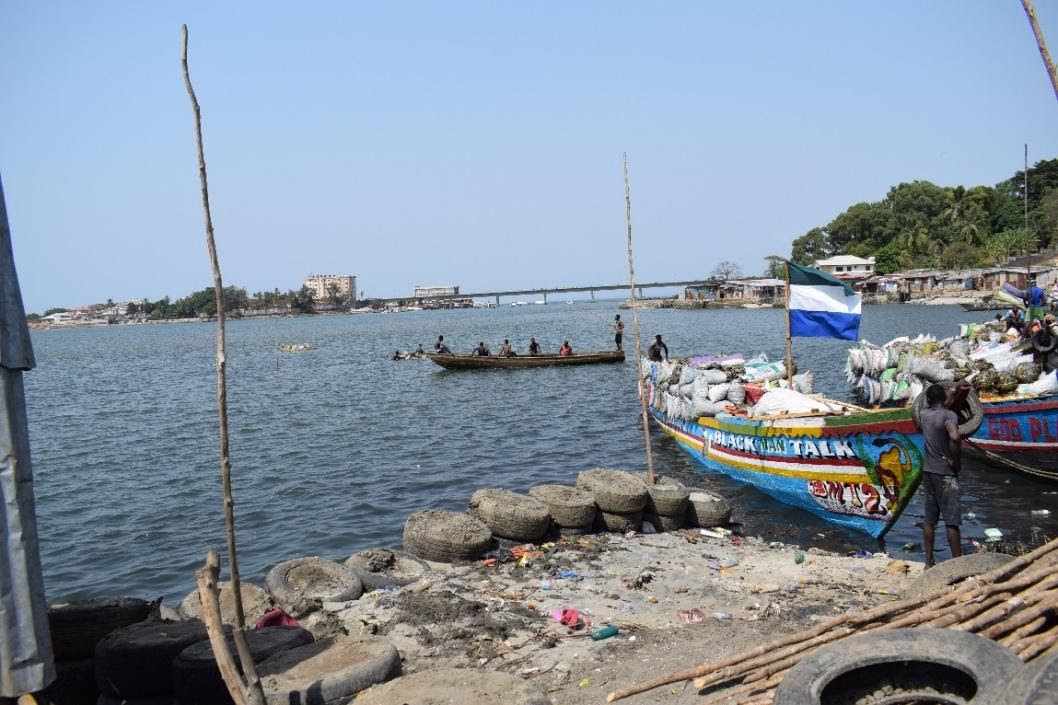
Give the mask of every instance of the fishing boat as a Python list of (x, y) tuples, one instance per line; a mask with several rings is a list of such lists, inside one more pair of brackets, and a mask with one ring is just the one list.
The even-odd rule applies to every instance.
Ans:
[(447, 354), (429, 353), (428, 357), (442, 367), (452, 370), (485, 369), (525, 369), (554, 366), (569, 366), (606, 363), (619, 363), (625, 360), (624, 351), (602, 351), (598, 352), (575, 353), (568, 356), (553, 354), (535, 356), (522, 355), (510, 356), (480, 356), (472, 354)]
[(1010, 304), (1001, 301), (991, 300), (978, 300), (971, 302), (964, 302), (960, 304), (964, 310), (969, 311), (1010, 310)]

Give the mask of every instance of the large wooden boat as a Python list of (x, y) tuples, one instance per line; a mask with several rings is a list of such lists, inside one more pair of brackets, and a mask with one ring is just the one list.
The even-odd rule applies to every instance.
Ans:
[(597, 352), (575, 353), (569, 356), (550, 354), (537, 356), (519, 355), (507, 357), (494, 355), (484, 356), (469, 354), (446, 354), (430, 353), (428, 357), (442, 367), (453, 370), (480, 369), (522, 369), (555, 366), (577, 365), (624, 362), (625, 356), (624, 351), (603, 351)]
[[(860, 410), (842, 415), (832, 415), (749, 418), (724, 413), (691, 422), (667, 418), (663, 411), (649, 409), (658, 426), (700, 464), (752, 485), (780, 501), (804, 509), (831, 522), (880, 538), (896, 522), (920, 482), (924, 455), (923, 439), (908, 408)], [(985, 451), (1012, 455), (1043, 471), (1026, 473), (1040, 479), (1058, 479), (1058, 475), (1046, 471), (1058, 454), (1058, 398), (982, 399), (983, 422), (969, 440)]]

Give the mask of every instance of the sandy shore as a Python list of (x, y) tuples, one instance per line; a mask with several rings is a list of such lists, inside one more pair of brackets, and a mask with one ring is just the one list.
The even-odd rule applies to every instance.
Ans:
[[(328, 604), (305, 621), (314, 631), (380, 634), (391, 640), (403, 656), (405, 674), (445, 666), (478, 668), (520, 674), (559, 704), (602, 703), (609, 691), (730, 655), (803, 629), (836, 614), (864, 609), (896, 598), (922, 569), (922, 564), (890, 559), (886, 554), (852, 557), (732, 535), (704, 535), (696, 528), (672, 533), (637, 535), (600, 534), (545, 546), (519, 560), (488, 566), (482, 562), (460, 565), (434, 564), (424, 579), (395, 591), (372, 593), (353, 603)], [(628, 703), (691, 703), (700, 698), (687, 681), (629, 698)], [(564, 609), (577, 610), (581, 619), (579, 628), (567, 628), (552, 617)], [(618, 625), (619, 635), (595, 642), (587, 635), (608, 625)]]

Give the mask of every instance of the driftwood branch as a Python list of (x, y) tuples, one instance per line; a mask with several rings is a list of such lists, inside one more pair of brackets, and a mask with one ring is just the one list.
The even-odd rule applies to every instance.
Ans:
[(1057, 99), (1058, 97), (1058, 73), (1049, 52), (1031, 0), (1022, 0), (1022, 4), (1027, 16), (1036, 39), (1037, 45)]
[[(216, 380), (220, 445), (220, 458), (227, 540), (228, 561), (235, 607), (236, 626), (234, 632), (234, 639), (246, 681), (235, 668), (222, 631), (219, 605), (216, 595), (216, 584), (219, 571), (219, 558), (212, 550), (207, 557), (206, 575), (199, 574), (199, 591), (202, 598), (204, 613), (211, 614), (207, 624), (215, 655), (222, 670), (229, 669), (224, 679), (230, 693), (238, 705), (265, 705), (265, 697), (245, 637), (245, 621), (236, 548), (234, 520), (234, 503), (231, 490), (231, 470), (226, 391), (226, 351), (224, 290), (216, 248), (209, 200), (208, 183), (202, 136), (200, 107), (190, 79), (187, 57), (188, 37), (187, 25), (181, 25), (182, 42), (181, 61), (185, 87), (193, 109), (200, 183), (204, 214), (207, 246), (213, 275), (216, 312)], [(207, 599), (213, 604), (212, 613), (206, 613)], [(221, 658), (227, 658), (228, 664), (222, 663)]]
[(196, 576), (202, 608), (202, 615), (216, 661), (225, 684), (236, 705), (248, 705), (255, 703), (242, 679), (226, 640), (222, 620), (218, 594), (219, 558), (215, 551), (208, 551), (205, 566), (197, 572)]

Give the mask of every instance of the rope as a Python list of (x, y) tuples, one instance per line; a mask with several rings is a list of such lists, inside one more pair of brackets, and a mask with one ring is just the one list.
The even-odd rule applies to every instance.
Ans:
[(964, 442), (991, 460), (1008, 466), (1018, 471), (1028, 475), (1040, 478), (1045, 480), (1058, 482), (1058, 472), (1044, 470), (1023, 465), (1014, 461), (991, 452), (983, 448), (975, 442), (967, 438), (963, 438)]

